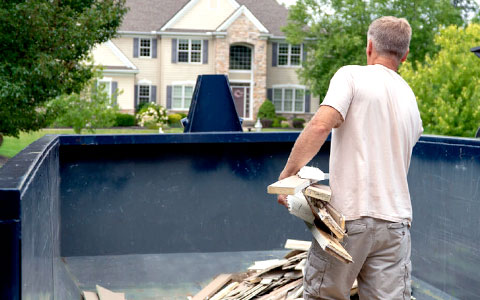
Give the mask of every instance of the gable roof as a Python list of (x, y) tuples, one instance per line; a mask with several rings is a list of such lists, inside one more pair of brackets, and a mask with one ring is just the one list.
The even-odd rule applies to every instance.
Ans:
[[(129, 9), (120, 27), (119, 32), (134, 32), (149, 33), (153, 31), (159, 31), (163, 27), (192, 0), (127, 0), (126, 4)], [(240, 5), (244, 5), (269, 32), (275, 36), (285, 36), (280, 27), (285, 26), (287, 22), (288, 10), (283, 6), (274, 0), (234, 0)], [(198, 31), (198, 28), (192, 28), (192, 32)], [(164, 31), (170, 31), (168, 28)]]
[(227, 30), (230, 25), (239, 17), (244, 14), (257, 28), (260, 32), (264, 33), (268, 33), (268, 29), (264, 27), (264, 25), (250, 12), (246, 6), (243, 5), (240, 7), (228, 18), (217, 28), (217, 31), (223, 31)]

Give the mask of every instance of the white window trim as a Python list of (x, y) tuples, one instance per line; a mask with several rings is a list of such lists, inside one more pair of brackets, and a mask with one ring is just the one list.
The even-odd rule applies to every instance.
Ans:
[[(204, 39), (188, 38), (180, 38), (182, 39), (178, 39), (177, 49), (176, 53), (177, 57), (177, 63), (182, 64), (202, 64), (203, 62), (203, 53), (204, 47), (203, 43)], [(200, 61), (198, 62), (191, 62), (192, 44), (192, 40), (199, 40), (200, 42), (201, 48), (199, 51), (200, 53)], [(180, 62), (179, 59), (179, 53), (182, 52), (187, 52), (188, 54), (188, 62)], [(189, 49), (187, 50), (180, 50), (180, 40), (188, 40)], [(197, 53), (198, 50), (193, 50)]]
[[(185, 82), (182, 82), (172, 83), (172, 98), (171, 100), (172, 106), (171, 110), (180, 111), (188, 111), (190, 107), (186, 108), (185, 107), (185, 87), (192, 87), (192, 97), (195, 88), (195, 84), (193, 82), (189, 81)], [(174, 89), (177, 85), (178, 88), (178, 86), (182, 87), (181, 106), (183, 106), (179, 108), (173, 106), (174, 100)]]
[(151, 93), (152, 85), (143, 82), (143, 83), (138, 82), (138, 89), (137, 94), (138, 104), (142, 103), (141, 100), (140, 92), (141, 86), (148, 86), (149, 89), (148, 100), (146, 103), (150, 103), (151, 101)]
[(112, 86), (112, 78), (108, 77), (104, 77), (102, 78), (97, 80), (97, 89), (99, 85), (99, 84), (103, 82), (109, 84), (109, 87), (107, 91), (106, 89), (107, 94), (111, 101), (112, 101), (112, 90), (111, 92)]
[[(138, 37), (138, 57), (141, 58), (152, 58), (152, 38), (150, 37)], [(141, 53), (141, 47), (142, 49), (141, 42), (143, 40), (150, 40), (149, 54), (151, 55), (147, 56), (142, 56)], [(147, 47), (142, 47), (145, 48)]]
[[(279, 113), (305, 113), (305, 102), (306, 92), (307, 90), (305, 86), (299, 85), (276, 85), (272, 86), (272, 103), (274, 103), (275, 88), (276, 89), (281, 89), (282, 91), (281, 106), (281, 110), (277, 111)], [(303, 107), (302, 111), (295, 111), (295, 94), (297, 89), (301, 89), (304, 91), (303, 96)], [(284, 110), (285, 98), (285, 89), (292, 89), (292, 111), (286, 111)]]
[[(292, 44), (284, 42), (279, 42), (277, 45), (277, 67), (286, 68), (300, 68), (302, 67), (303, 57), (303, 44), (300, 44), (300, 64), (298, 65), (291, 65), (291, 48)], [(288, 44), (287, 63), (286, 65), (280, 65), (279, 63), (280, 51), (279, 53), (280, 44)]]

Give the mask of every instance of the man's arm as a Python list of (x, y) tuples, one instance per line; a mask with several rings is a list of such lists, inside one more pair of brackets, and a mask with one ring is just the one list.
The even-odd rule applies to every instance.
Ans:
[[(332, 107), (324, 105), (319, 108), (314, 116), (304, 129), (297, 139), (290, 154), (286, 165), (280, 175), (278, 180), (294, 175), (316, 155), (325, 141), (332, 129), (340, 126), (344, 120), (340, 113)], [(278, 203), (287, 207), (286, 196), (284, 195), (278, 195)]]

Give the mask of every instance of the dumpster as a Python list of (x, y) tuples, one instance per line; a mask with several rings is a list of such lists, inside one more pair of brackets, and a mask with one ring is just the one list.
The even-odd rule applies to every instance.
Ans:
[[(256, 260), (276, 258), (284, 253), (283, 244), (288, 238), (311, 240), (303, 224), (277, 204), (274, 196), (266, 194), (266, 186), (275, 181), (299, 132), (257, 133), (224, 132), (208, 133), (134, 135), (88, 135), (46, 136), (32, 144), (0, 168), (0, 236), (2, 240), (0, 251), (0, 299), (81, 299), (81, 290), (93, 290), (97, 284), (116, 291), (126, 292), (126, 299), (183, 299), (197, 292), (217, 274), (242, 271)], [(423, 135), (414, 149), (409, 176), (414, 214), (412, 229), (412, 253), (414, 296), (418, 299), (480, 299), (480, 281), (477, 270), (480, 266), (480, 217), (480, 140)], [(310, 164), (328, 172), (329, 141)]]

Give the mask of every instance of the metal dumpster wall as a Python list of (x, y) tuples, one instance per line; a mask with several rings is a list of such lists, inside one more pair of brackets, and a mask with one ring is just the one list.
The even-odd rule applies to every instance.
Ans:
[(447, 293), (459, 299), (480, 299), (480, 278), (478, 274), (480, 266), (480, 140), (438, 137), (432, 136), (423, 136), (414, 149), (409, 175), (409, 180), (413, 209), (412, 242), (412, 253), (413, 273), (416, 277), (425, 281)]
[[(101, 136), (93, 137), (63, 137), (60, 151), (62, 236), (62, 256), (107, 255), (139, 253), (208, 252), (281, 249), (287, 238), (310, 239), (305, 227), (276, 202), (276, 196), (266, 194), (266, 186), (277, 179), (298, 133), (278, 134), (259, 134), (251, 133), (223, 134), (216, 133), (115, 137)], [(328, 169), (328, 145), (318, 154), (314, 164), (325, 170)]]
[(65, 274), (64, 266), (60, 259), (60, 249), (59, 232), (60, 228), (59, 201), (59, 179), (58, 138), (54, 136), (47, 136), (37, 141), (26, 148), (16, 156), (8, 161), (0, 170), (0, 236), (2, 243), (0, 250), (1, 271), (0, 276), (0, 299), (80, 299), (80, 292), (75, 290), (74, 285)]

